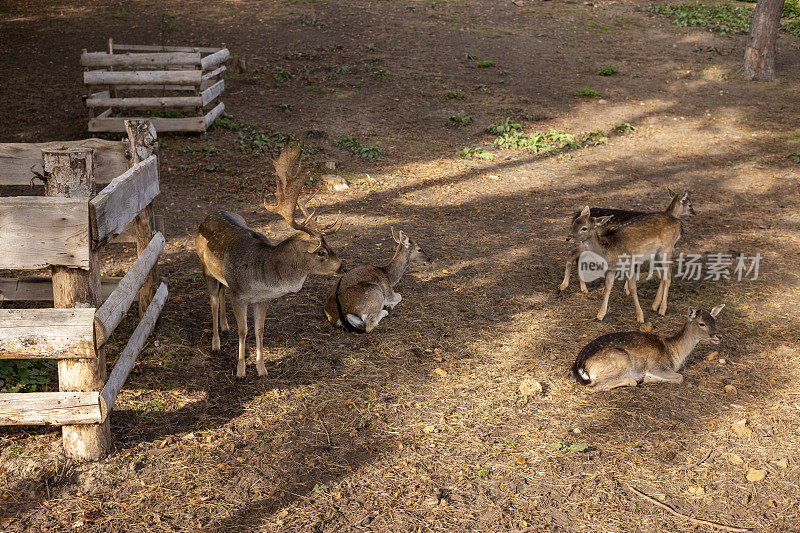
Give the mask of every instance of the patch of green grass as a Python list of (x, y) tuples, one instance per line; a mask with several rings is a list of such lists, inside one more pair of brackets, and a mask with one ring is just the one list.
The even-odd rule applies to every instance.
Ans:
[(612, 127), (611, 132), (619, 134), (626, 134), (634, 132), (638, 129), (631, 124), (626, 122), (627, 123), (620, 123)]
[(376, 69), (372, 71), (370, 75), (374, 78), (387, 78), (390, 76), (389, 72), (385, 69), (380, 68), (382, 69)]
[(375, 43), (368, 43), (366, 46), (366, 51), (372, 53), (373, 53), (376, 51), (376, 47)]
[(494, 161), (498, 155), (496, 153), (485, 150), (481, 148), (474, 148), (466, 147), (458, 152), (458, 155), (466, 159), (474, 158), (475, 159), (480, 159), (488, 161)]
[(650, 10), (654, 13), (665, 15), (671, 17), (673, 22), (680, 26), (698, 26), (707, 28), (712, 31), (724, 34), (739, 34), (748, 33), (753, 15), (753, 10), (746, 7), (737, 7), (729, 4), (721, 5), (707, 5), (699, 2), (694, 4), (675, 4), (651, 6)]
[(285, 113), (289, 113), (292, 109), (292, 105), (286, 103), (276, 104), (276, 108)]
[(478, 91), (483, 92), (487, 92), (490, 90), (489, 89), (488, 85), (484, 84), (479, 84), (474, 88)]
[(490, 60), (481, 60), (483, 61), (478, 61), (476, 64), (478, 68), (488, 68), (493, 66), (494, 62)]
[(601, 96), (599, 92), (589, 87), (583, 87), (573, 93), (573, 96), (580, 97), (593, 98)]
[(271, 75), (274, 80), (279, 83), (287, 81), (293, 77), (291, 73), (287, 70), (279, 66), (276, 66), (274, 71)]
[(793, 159), (793, 160), (795, 163), (800, 164), (800, 152), (794, 152), (788, 155), (789, 158)]
[(9, 359), (0, 361), (0, 392), (16, 393), (21, 392), (40, 392), (58, 389), (57, 361), (50, 359), (41, 359), (23, 360)]
[(613, 30), (610, 26), (600, 23), (596, 21), (588, 21), (587, 23), (586, 21), (586, 26), (593, 29), (596, 29), (602, 32), (608, 32)]
[(457, 113), (453, 115), (449, 115), (445, 120), (445, 124), (450, 127), (458, 127), (465, 126), (471, 123), (473, 120), (472, 116), (470, 112), (466, 110), (462, 110)]
[(583, 145), (592, 146), (596, 146), (608, 144), (609, 141), (606, 133), (600, 130), (595, 130), (586, 134), (583, 139), (582, 142)]
[(373, 161), (377, 161), (382, 159), (384, 155), (382, 151), (376, 146), (364, 146), (353, 134), (341, 134), (334, 142), (335, 145), (349, 150), (352, 154), (364, 159), (368, 159)]
[(510, 116), (504, 119), (493, 122), (486, 128), (486, 132), (491, 134), (500, 135), (511, 132), (520, 130), (522, 129), (522, 125), (513, 120)]
[(450, 89), (445, 92), (445, 97), (449, 99), (462, 99), (466, 96), (465, 95), (464, 91)]
[(618, 73), (618, 69), (614, 64), (609, 64), (600, 68), (597, 75), (604, 76), (614, 76)]

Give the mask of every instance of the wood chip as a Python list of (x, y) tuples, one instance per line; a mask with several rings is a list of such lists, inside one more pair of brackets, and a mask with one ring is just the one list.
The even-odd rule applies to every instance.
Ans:
[(753, 482), (758, 482), (763, 480), (766, 476), (766, 469), (754, 469), (752, 468), (748, 470), (746, 477), (748, 481)]

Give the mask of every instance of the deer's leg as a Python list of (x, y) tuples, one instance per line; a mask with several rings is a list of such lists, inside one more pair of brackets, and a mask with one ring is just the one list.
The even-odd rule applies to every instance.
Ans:
[(239, 380), (245, 379), (245, 342), (248, 328), (247, 319), (247, 312), (248, 304), (236, 298), (231, 298), (232, 302), (232, 306), (237, 325), (239, 345), (238, 353), (237, 370), (236, 375)]
[(227, 318), (225, 299), (225, 291), (226, 289), (224, 284), (220, 283), (219, 286), (220, 317), (220, 325), (222, 333), (227, 333), (230, 331), (230, 327)]
[(368, 316), (365, 329), (367, 333), (371, 332), (379, 323), (383, 318), (389, 315), (389, 311), (382, 309), (376, 314)]
[(598, 392), (607, 391), (619, 387), (626, 386), (637, 387), (637, 381), (630, 377), (622, 377), (620, 378), (615, 378), (595, 381), (595, 383), (587, 387), (590, 392)]
[[(662, 298), (659, 310), (659, 315), (662, 316), (666, 315), (667, 305), (668, 293), (671, 282), (671, 268), (669, 267), (665, 269), (662, 280), (663, 285), (664, 289), (663, 288)], [(669, 263), (671, 256), (670, 254), (663, 254), (665, 264), (669, 265)]]
[(384, 309), (392, 310), (397, 304), (399, 304), (402, 299), (401, 293), (392, 292), (389, 296), (387, 300), (384, 305)]
[(636, 320), (640, 323), (644, 323), (644, 317), (643, 312), (640, 306), (637, 290), (636, 279), (634, 276), (632, 276), (626, 280), (626, 287), (629, 288), (629, 293), (632, 297), (634, 303), (636, 315)]
[(210, 296), (210, 301), (212, 320), (212, 354), (216, 355), (220, 355), (220, 340), (218, 328), (219, 295), (219, 288), (221, 285), (218, 280), (207, 274), (205, 277)]
[[(657, 311), (661, 303), (663, 297), (664, 283), (664, 276), (661, 270), (658, 271), (659, 280), (660, 280), (657, 292), (655, 297), (651, 308), (653, 312)], [(656, 256), (654, 256), (653, 260), (656, 260)]]
[(263, 360), (263, 336), (265, 317), (267, 306), (267, 302), (261, 302), (253, 304), (254, 322), (256, 346), (256, 367), (259, 376), (266, 376), (267, 372)]
[(663, 370), (651, 371), (645, 374), (644, 381), (648, 383), (653, 382), (666, 382), (679, 384), (683, 382), (684, 377), (680, 374), (664, 368)]
[(602, 303), (596, 319), (599, 321), (602, 321), (607, 312), (609, 298), (614, 282), (615, 278), (615, 274), (614, 270), (609, 267), (609, 269), (606, 273), (605, 277), (604, 294)]

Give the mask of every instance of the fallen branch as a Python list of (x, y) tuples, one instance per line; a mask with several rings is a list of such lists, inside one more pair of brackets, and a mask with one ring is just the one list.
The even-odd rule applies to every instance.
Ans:
[(712, 454), (714, 454), (716, 450), (712, 448), (704, 455), (702, 459), (695, 463), (690, 465), (680, 467), (676, 469), (676, 472), (683, 470), (689, 470), (702, 464), (710, 458)]
[(679, 512), (670, 506), (640, 491), (632, 486), (626, 485), (629, 490), (643, 499), (667, 511), (673, 515), (684, 519), (692, 523), (700, 525), (705, 525), (720, 530), (741, 533), (750, 531), (750, 528), (742, 528), (730, 526), (706, 520), (694, 518), (685, 514)]

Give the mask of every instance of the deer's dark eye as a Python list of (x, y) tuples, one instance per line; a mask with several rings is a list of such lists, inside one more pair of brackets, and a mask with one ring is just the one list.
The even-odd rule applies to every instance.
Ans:
[(583, 227), (582, 227), (580, 231), (587, 231), (588, 229), (589, 228), (585, 226)]
[(704, 327), (706, 327), (706, 324), (704, 322), (700, 322), (699, 325), (699, 326)]
[(327, 254), (326, 253), (325, 250), (319, 250), (317, 253), (318, 256), (323, 257)]

